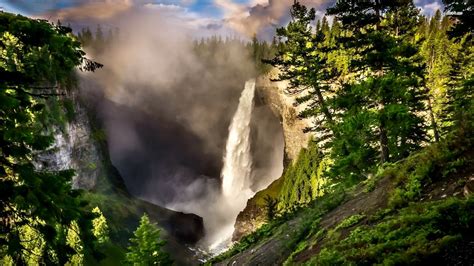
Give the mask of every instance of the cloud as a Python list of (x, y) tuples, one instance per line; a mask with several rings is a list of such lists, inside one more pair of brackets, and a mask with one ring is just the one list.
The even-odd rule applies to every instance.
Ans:
[[(285, 24), (289, 19), (290, 14), (289, 11), (293, 1), (287, 0), (254, 0), (249, 3), (251, 4), (238, 4), (228, 0), (214, 0), (214, 3), (224, 11), (224, 15), (223, 22), (230, 27), (239, 32), (249, 37), (255, 34), (260, 34), (268, 27), (274, 27)], [(324, 9), (335, 1), (331, 0), (304, 0), (300, 2), (309, 7), (313, 7), (320, 11)]]
[[(420, 3), (419, 5), (421, 10), (424, 15), (430, 16), (434, 15), (437, 10), (443, 11), (444, 6), (437, 1), (433, 1), (435, 2), (425, 3)], [(424, 1), (420, 1), (418, 2), (422, 2)]]
[(71, 7), (55, 9), (48, 11), (42, 15), (44, 17), (65, 20), (78, 21), (84, 21), (89, 19), (100, 20), (105, 20), (110, 19), (119, 15), (131, 9), (135, 4), (130, 0), (104, 0), (102, 1), (87, 1), (79, 5)]

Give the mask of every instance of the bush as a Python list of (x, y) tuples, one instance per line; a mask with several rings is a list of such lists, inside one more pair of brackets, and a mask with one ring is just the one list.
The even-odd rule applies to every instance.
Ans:
[[(439, 254), (443, 249), (469, 236), (474, 222), (474, 197), (464, 200), (452, 198), (447, 200), (425, 203), (413, 203), (409, 206), (392, 215), (382, 219), (379, 223), (373, 226), (365, 225), (357, 227), (344, 239), (327, 243), (326, 247), (315, 257), (310, 261), (311, 265), (335, 265), (356, 263), (361, 264), (373, 264), (396, 265), (421, 263)], [(350, 217), (337, 227), (343, 227), (352, 223), (358, 219)]]

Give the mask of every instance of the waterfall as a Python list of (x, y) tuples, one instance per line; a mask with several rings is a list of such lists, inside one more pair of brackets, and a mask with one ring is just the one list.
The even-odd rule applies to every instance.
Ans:
[(255, 194), (250, 188), (250, 176), (252, 169), (252, 158), (250, 146), (250, 125), (252, 112), (254, 103), (255, 85), (255, 80), (253, 79), (246, 82), (245, 87), (239, 100), (239, 104), (229, 128), (229, 134), (226, 146), (223, 169), (221, 173), (222, 183), (222, 195), (220, 195), (219, 203), (215, 206), (216, 215), (221, 217), (219, 228), (214, 228), (214, 233), (208, 236), (208, 249), (212, 254), (217, 254), (225, 250), (231, 242), (235, 221), (240, 211), (244, 209), (248, 199)]
[(253, 110), (255, 89), (255, 80), (253, 79), (246, 82), (245, 87), (240, 98), (238, 108), (234, 116), (231, 124), (229, 128), (229, 134), (227, 142), (223, 168), (221, 173), (222, 181), (222, 188), (224, 197), (229, 198), (234, 198), (242, 194), (248, 194), (249, 190), (248, 186), (252, 164), (252, 160), (250, 148), (250, 126), (252, 110)]

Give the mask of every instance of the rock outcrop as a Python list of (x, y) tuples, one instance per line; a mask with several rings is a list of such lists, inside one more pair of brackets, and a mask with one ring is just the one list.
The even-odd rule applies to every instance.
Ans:
[[(256, 104), (264, 104), (269, 106), (275, 116), (278, 117), (282, 125), (285, 145), (284, 152), (284, 165), (287, 165), (296, 159), (301, 149), (306, 147), (311, 135), (303, 132), (306, 127), (310, 126), (310, 121), (306, 119), (301, 119), (297, 116), (301, 109), (295, 106), (295, 98), (285, 93), (287, 86), (287, 82), (276, 82), (272, 81), (277, 75), (276, 70), (267, 75), (258, 77), (256, 87)], [(248, 200), (246, 208), (238, 214), (234, 227), (233, 241), (238, 241), (244, 236), (258, 229), (265, 221), (265, 212), (263, 207), (267, 196), (274, 198), (278, 197), (282, 182), (281, 177), (265, 189), (257, 193), (255, 196)]]
[(311, 134), (306, 134), (302, 131), (307, 127), (310, 126), (310, 121), (306, 119), (299, 119), (298, 114), (301, 110), (295, 106), (295, 97), (288, 95), (285, 91), (287, 87), (287, 82), (278, 82), (272, 81), (277, 75), (276, 71), (273, 71), (268, 74), (257, 79), (256, 90), (257, 97), (256, 100), (257, 104), (265, 104), (270, 107), (275, 116), (279, 118), (282, 125), (285, 143), (285, 163), (289, 163), (296, 158), (301, 148), (306, 147)]
[(78, 189), (91, 190), (95, 188), (99, 177), (104, 171), (102, 164), (103, 159), (101, 155), (100, 148), (92, 133), (89, 119), (87, 115), (87, 111), (80, 103), (77, 91), (69, 92), (65, 101), (71, 105), (69, 112), (74, 112), (68, 115), (68, 120), (63, 123), (65, 124), (53, 126), (51, 130), (55, 140), (49, 150), (38, 154), (35, 164), (37, 168), (57, 171), (69, 169), (73, 169), (75, 172), (72, 182), (73, 189)]
[(467, 197), (472, 196), (472, 195), (474, 192), (474, 176), (471, 176), (466, 183), (463, 189), (463, 193), (465, 197)]

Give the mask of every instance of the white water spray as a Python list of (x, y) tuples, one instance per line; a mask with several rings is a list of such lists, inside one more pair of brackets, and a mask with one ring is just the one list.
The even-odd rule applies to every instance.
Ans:
[(223, 226), (210, 237), (209, 251), (215, 254), (219, 253), (226, 249), (231, 242), (232, 235), (234, 230), (234, 224), (239, 212), (245, 208), (248, 199), (255, 194), (250, 188), (250, 177), (252, 169), (252, 161), (250, 137), (250, 124), (254, 105), (255, 85), (255, 80), (253, 79), (246, 82), (245, 87), (239, 100), (239, 105), (229, 128), (229, 134), (226, 146), (223, 169), (221, 173), (222, 183), (222, 199), (220, 211), (225, 212), (225, 221)]
[(221, 174), (222, 180), (222, 187), (223, 193), (226, 198), (233, 198), (237, 197), (243, 193), (247, 195), (252, 164), (252, 158), (250, 148), (250, 126), (252, 110), (253, 110), (255, 89), (255, 80), (250, 80), (246, 82), (245, 87), (241, 95), (238, 108), (234, 116), (231, 124), (229, 128), (229, 134), (226, 146), (223, 169)]

